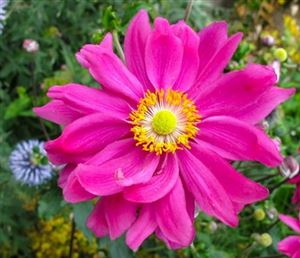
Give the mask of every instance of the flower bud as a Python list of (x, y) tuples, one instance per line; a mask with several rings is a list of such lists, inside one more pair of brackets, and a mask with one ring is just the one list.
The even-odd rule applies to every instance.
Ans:
[(38, 42), (32, 39), (25, 39), (23, 42), (23, 47), (26, 51), (30, 53), (34, 53), (38, 51), (39, 50), (39, 46)]
[(279, 168), (282, 175), (287, 178), (292, 178), (296, 176), (299, 172), (299, 164), (297, 160), (292, 156), (287, 156), (282, 163)]
[(275, 44), (275, 40), (274, 37), (273, 37), (270, 35), (266, 35), (261, 37), (261, 41), (265, 46), (269, 46), (270, 47), (274, 45)]
[(218, 229), (218, 225), (217, 224), (215, 221), (211, 221), (208, 225), (208, 230), (213, 233), (214, 232)]
[(259, 221), (262, 221), (265, 217), (266, 215), (263, 209), (261, 208), (259, 208), (255, 210), (254, 213), (254, 218)]
[(278, 213), (277, 209), (273, 207), (273, 208), (268, 209), (267, 212), (268, 217), (272, 220), (278, 217)]
[(258, 241), (260, 238), (260, 234), (256, 233), (254, 233), (251, 235), (251, 239), (252, 237), (255, 241), (259, 242)]
[(287, 53), (285, 49), (283, 48), (277, 48), (274, 53), (275, 58), (279, 60), (280, 62), (284, 62), (287, 58)]
[(259, 237), (257, 242), (261, 245), (265, 247), (267, 247), (271, 246), (273, 241), (272, 242), (272, 238), (271, 235), (267, 233), (264, 233), (259, 236), (261, 237)]

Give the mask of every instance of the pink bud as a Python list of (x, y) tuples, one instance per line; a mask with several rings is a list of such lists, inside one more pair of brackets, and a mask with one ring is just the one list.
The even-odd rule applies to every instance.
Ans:
[(23, 42), (23, 47), (26, 51), (30, 53), (34, 53), (38, 51), (39, 50), (39, 46), (38, 42), (32, 39), (25, 39)]
[(299, 170), (299, 164), (297, 160), (292, 156), (287, 156), (282, 163), (279, 168), (280, 168), (280, 173), (281, 171), (282, 175), (288, 178), (292, 178), (296, 176), (298, 174)]

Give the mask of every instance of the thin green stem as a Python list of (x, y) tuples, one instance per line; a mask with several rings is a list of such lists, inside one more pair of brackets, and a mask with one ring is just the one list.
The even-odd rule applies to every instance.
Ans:
[(70, 238), (69, 247), (69, 251), (68, 258), (72, 258), (73, 256), (73, 249), (74, 243), (75, 233), (76, 227), (74, 217), (72, 213), (71, 224), (71, 231)]
[[(32, 62), (30, 66), (31, 70), (32, 86), (34, 96), (33, 101), (34, 106), (38, 105), (37, 104), (38, 93), (37, 91), (35, 79), (35, 62)], [(44, 135), (47, 140), (50, 140), (50, 138), (45, 125), (43, 121), (39, 116), (38, 118), (38, 122), (39, 120), (40, 127)], [(34, 56), (35, 58), (35, 55)]]
[(185, 22), (187, 22), (189, 18), (192, 8), (192, 7), (194, 0), (189, 0), (189, 1), (185, 10), (184, 19)]
[(119, 56), (124, 63), (125, 63), (125, 56), (119, 40), (118, 33), (117, 31), (113, 31), (113, 39), (115, 44), (116, 50)]
[(274, 185), (269, 188), (269, 191), (272, 192), (277, 188), (284, 184), (285, 183), (289, 180), (289, 178), (285, 178), (285, 179)]

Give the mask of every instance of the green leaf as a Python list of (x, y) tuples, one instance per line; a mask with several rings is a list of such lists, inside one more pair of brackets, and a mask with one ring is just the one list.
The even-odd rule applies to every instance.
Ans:
[(282, 186), (274, 191), (271, 197), (277, 210), (281, 213), (285, 212), (288, 208), (290, 205), (292, 196), (294, 189), (294, 187), (295, 186), (286, 184), (287, 185), (282, 185)]
[(18, 87), (17, 90), (19, 96), (18, 97), (18, 98), (11, 102), (8, 106), (5, 112), (4, 117), (6, 120), (15, 118), (19, 116), (21, 116), (25, 113), (26, 115), (29, 110), (30, 112), (31, 102), (30, 98), (26, 93), (26, 89), (22, 87)]
[(125, 243), (124, 237), (122, 237), (118, 239), (113, 241), (109, 241), (108, 246), (108, 250), (110, 254), (111, 258), (121, 258), (119, 257), (126, 258), (133, 258), (134, 256), (132, 251), (130, 251), (130, 250)]
[(45, 194), (41, 196), (38, 207), (38, 214), (40, 218), (49, 219), (54, 216), (58, 214), (66, 204), (63, 200), (59, 189), (57, 188), (53, 188)]
[(93, 239), (93, 235), (90, 230), (86, 227), (86, 221), (93, 208), (93, 206), (91, 202), (81, 202), (83, 203), (74, 204), (73, 207), (74, 218), (76, 225), (77, 228), (81, 230), (88, 239), (91, 240)]

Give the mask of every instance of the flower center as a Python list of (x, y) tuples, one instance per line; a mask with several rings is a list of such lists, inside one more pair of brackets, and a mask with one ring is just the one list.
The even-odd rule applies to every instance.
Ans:
[(137, 141), (136, 146), (141, 145), (144, 151), (154, 152), (158, 155), (169, 152), (173, 153), (178, 149), (182, 149), (183, 147), (190, 148), (189, 141), (195, 138), (198, 131), (197, 125), (200, 121), (201, 117), (195, 105), (192, 100), (188, 99), (187, 94), (178, 91), (161, 89), (160, 91), (151, 92), (147, 91), (144, 98), (140, 99), (137, 109), (131, 112), (129, 116), (131, 121), (134, 138)]
[(177, 119), (174, 113), (168, 110), (162, 110), (160, 111), (159, 111), (153, 116), (152, 121), (152, 127), (155, 132), (160, 135), (167, 135), (171, 133), (173, 133), (176, 128), (177, 124)]

